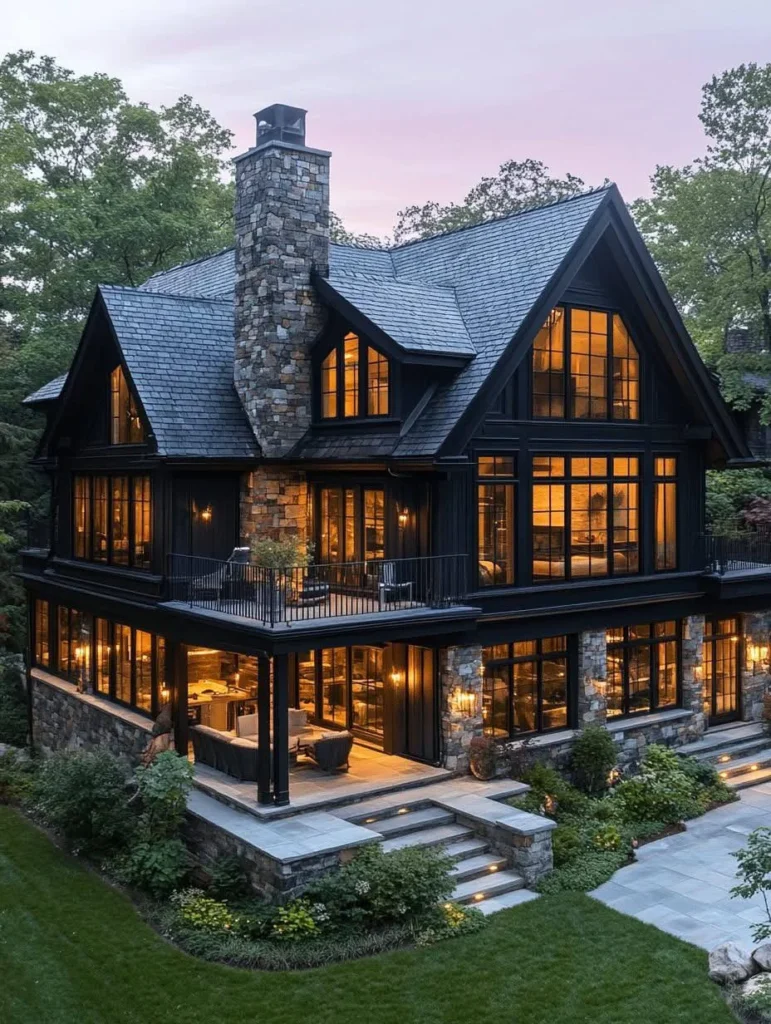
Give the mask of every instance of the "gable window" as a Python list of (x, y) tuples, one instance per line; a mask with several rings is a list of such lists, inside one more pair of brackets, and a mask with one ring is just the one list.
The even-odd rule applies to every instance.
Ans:
[(618, 716), (655, 711), (677, 706), (680, 681), (680, 631), (676, 620), (617, 628), (607, 632), (607, 716)]
[(502, 739), (522, 732), (540, 732), (567, 727), (569, 723), (569, 683), (567, 636), (555, 636), (542, 639), (497, 645), (483, 649), (484, 672), (483, 685), (483, 726), (485, 734)]
[(654, 460), (654, 563), (656, 571), (674, 570), (677, 564), (677, 456), (656, 456)]
[(349, 332), (327, 355), (321, 364), (319, 386), (321, 419), (328, 419), (388, 416), (390, 409), (390, 387), (389, 360), (381, 352), (365, 342), (353, 332)]
[(638, 352), (621, 317), (616, 313), (572, 307), (558, 307), (552, 311), (534, 341), (532, 353), (532, 402), (534, 418), (609, 420), (640, 420), (640, 362)]
[(514, 583), (515, 477), (514, 457), (510, 455), (479, 455), (477, 462), (477, 533), (479, 586), (510, 584)]
[(107, 476), (76, 475), (73, 480), (73, 554), (75, 558), (143, 569), (151, 568), (152, 552), (152, 502), (150, 477), (145, 475), (131, 477), (123, 475)]
[(119, 365), (111, 372), (110, 443), (115, 445), (144, 443), (145, 439), (144, 429), (133, 395), (130, 390), (123, 368)]
[(639, 532), (639, 458), (635, 456), (585, 457), (545, 455), (533, 457), (532, 514), (533, 582), (638, 573), (640, 563)]

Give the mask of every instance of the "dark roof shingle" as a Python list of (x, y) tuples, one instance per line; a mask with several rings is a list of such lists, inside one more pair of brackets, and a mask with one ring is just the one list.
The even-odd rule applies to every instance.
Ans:
[(57, 400), (60, 396), (68, 376), (68, 373), (64, 373), (43, 385), (43, 386), (23, 399), (22, 404), (31, 406)]

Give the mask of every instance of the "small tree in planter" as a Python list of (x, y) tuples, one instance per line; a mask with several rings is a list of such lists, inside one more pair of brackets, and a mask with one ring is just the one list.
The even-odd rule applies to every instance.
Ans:
[(304, 571), (312, 560), (312, 545), (296, 537), (277, 539), (265, 537), (257, 537), (252, 540), (251, 547), (252, 563), (262, 568), (276, 571), (273, 575), (273, 584), (280, 598), (293, 593), (304, 577)]
[(477, 779), (488, 780), (494, 777), (496, 770), (496, 760), (497, 746), (493, 737), (489, 736), (473, 737), (470, 746), (470, 771)]

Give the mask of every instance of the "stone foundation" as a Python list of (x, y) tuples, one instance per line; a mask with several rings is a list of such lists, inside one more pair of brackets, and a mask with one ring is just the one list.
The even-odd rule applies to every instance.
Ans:
[(763, 698), (771, 683), (771, 675), (769, 671), (769, 654), (771, 650), (771, 611), (762, 611), (743, 615), (744, 657), (740, 675), (742, 720), (747, 721), (761, 721), (763, 716)]
[(79, 693), (73, 684), (61, 680), (39, 669), (33, 669), (31, 675), (33, 724), (33, 742), (35, 749), (47, 753), (65, 749), (89, 749), (104, 748), (120, 758), (128, 769), (133, 770), (139, 762), (139, 757), (149, 741), (153, 723), (139, 714), (92, 695)]
[(607, 717), (607, 705), (605, 692), (607, 676), (607, 643), (605, 630), (584, 632), (578, 636), (578, 674), (577, 719), (579, 729), (591, 725), (604, 725)]
[(467, 771), (469, 764), (469, 750), (472, 738), (483, 735), (482, 704), (482, 649), (479, 644), (466, 647), (449, 647), (440, 650), (441, 722), (444, 753), (443, 765), (450, 770)]

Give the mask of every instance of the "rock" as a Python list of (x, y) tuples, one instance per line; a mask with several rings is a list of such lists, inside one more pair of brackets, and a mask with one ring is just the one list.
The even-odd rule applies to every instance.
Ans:
[(757, 969), (750, 955), (735, 943), (728, 942), (713, 949), (709, 955), (709, 978), (719, 984), (734, 984), (742, 982), (756, 973)]
[(757, 968), (761, 971), (771, 971), (771, 943), (764, 943), (755, 949), (752, 954), (752, 958)]

